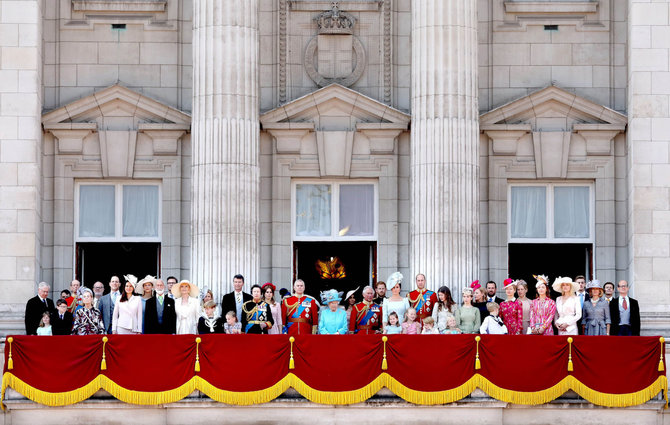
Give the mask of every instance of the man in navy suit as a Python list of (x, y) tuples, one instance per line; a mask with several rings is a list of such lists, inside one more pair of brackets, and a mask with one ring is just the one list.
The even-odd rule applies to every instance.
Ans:
[(106, 334), (111, 334), (112, 321), (112, 317), (115, 305), (121, 297), (121, 293), (119, 292), (120, 282), (118, 276), (112, 276), (109, 283), (110, 289), (110, 293), (104, 295), (99, 299), (97, 308), (100, 310), (105, 328)]
[(609, 304), (611, 320), (611, 324), (610, 335), (629, 336), (640, 336), (640, 318), (639, 305), (637, 300), (628, 297), (629, 286), (627, 281), (621, 280), (618, 284), (618, 288), (619, 296), (612, 299)]
[(73, 316), (71, 312), (67, 310), (67, 301), (63, 299), (58, 299), (56, 303), (57, 311), (53, 314), (51, 319), (52, 329), (52, 335), (71, 335), (72, 331), (73, 323)]
[(34, 297), (28, 300), (25, 311), (25, 326), (27, 335), (36, 335), (36, 332), (44, 312), (48, 312), (53, 315), (55, 310), (53, 301), (51, 299), (47, 298), (49, 293), (50, 287), (46, 282), (40, 282), (38, 286), (38, 294)]
[(144, 319), (144, 334), (174, 334), (176, 331), (176, 319), (175, 300), (168, 297), (165, 291), (165, 283), (160, 279), (156, 279), (154, 286), (156, 295), (146, 301), (146, 305)]

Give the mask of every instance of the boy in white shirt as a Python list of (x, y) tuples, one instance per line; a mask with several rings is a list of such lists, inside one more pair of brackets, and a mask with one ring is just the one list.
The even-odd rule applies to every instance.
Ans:
[(490, 302), (486, 304), (488, 312), (489, 310), (490, 315), (485, 318), (480, 328), (480, 334), (508, 334), (507, 328), (503, 321), (499, 316), (499, 305), (494, 302)]

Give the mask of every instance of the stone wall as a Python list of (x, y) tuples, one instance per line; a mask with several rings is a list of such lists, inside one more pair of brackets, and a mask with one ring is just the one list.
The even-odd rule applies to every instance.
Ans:
[[(627, 32), (626, 19), (627, 9), (626, 0), (613, 0), (593, 2), (532, 2), (493, 0), (479, 0), (479, 75), (480, 111), (487, 111), (552, 84), (559, 86), (587, 99), (619, 111), (626, 111), (626, 42)], [(557, 29), (550, 29), (545, 25), (554, 25)]]

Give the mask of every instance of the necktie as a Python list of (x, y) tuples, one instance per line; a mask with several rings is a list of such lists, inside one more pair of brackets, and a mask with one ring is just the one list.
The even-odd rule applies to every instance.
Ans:
[(241, 301), (241, 297), (239, 293), (236, 293), (236, 302), (238, 305)]
[(624, 310), (627, 310), (628, 308), (626, 298), (623, 298), (623, 300), (622, 305)]
[(48, 307), (46, 299), (47, 298), (43, 299), (42, 300), (44, 305)]
[(60, 318), (62, 321), (64, 318), (64, 317), (61, 313)]
[(163, 296), (159, 296), (159, 301), (162, 306), (163, 304)]

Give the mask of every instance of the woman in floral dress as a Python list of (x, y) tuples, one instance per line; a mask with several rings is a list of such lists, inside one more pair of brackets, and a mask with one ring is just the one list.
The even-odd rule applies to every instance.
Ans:
[(75, 311), (72, 332), (73, 335), (87, 335), (104, 334), (104, 326), (101, 313), (98, 309), (94, 308), (92, 303), (93, 299), (93, 294), (91, 290), (87, 288), (83, 289), (82, 299), (84, 306), (81, 308)]
[(500, 306), (500, 315), (506, 325), (509, 335), (520, 335), (523, 330), (523, 308), (521, 302), (515, 298), (515, 293), (517, 282), (507, 278), (504, 282), (504, 288), (507, 295), (506, 301), (502, 302)]
[(537, 280), (536, 288), (538, 296), (532, 302), (530, 313), (530, 334), (541, 335), (554, 335), (552, 324), (556, 310), (556, 303), (549, 297), (548, 284), (548, 279), (545, 275), (535, 276)]

